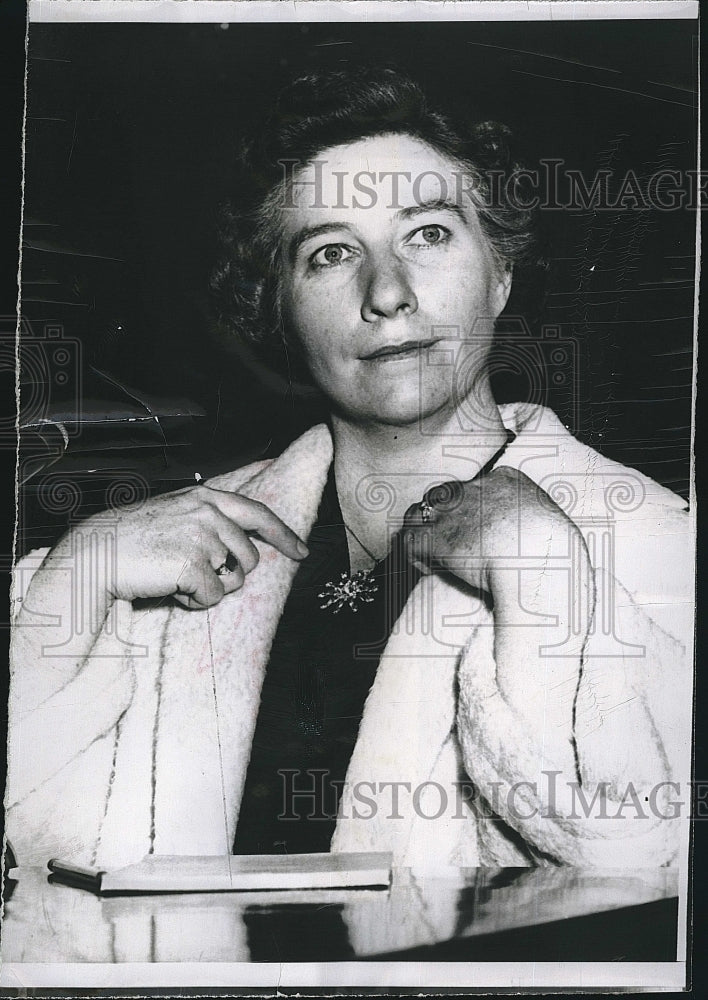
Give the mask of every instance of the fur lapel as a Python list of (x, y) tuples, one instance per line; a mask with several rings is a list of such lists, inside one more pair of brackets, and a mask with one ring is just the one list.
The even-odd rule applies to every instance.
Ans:
[[(261, 561), (241, 590), (224, 598), (216, 607), (204, 612), (173, 611), (166, 630), (155, 747), (155, 853), (230, 853), (264, 675), (272, 641), (298, 564), (271, 548), (256, 542), (261, 552)], [(310, 430), (239, 489), (242, 493), (267, 505), (302, 537), (307, 538), (314, 522), (332, 456), (331, 437), (323, 426)], [(180, 824), (175, 824), (175, 802), (189, 803), (189, 816), (182, 812)], [(231, 477), (222, 477), (210, 484), (222, 489), (232, 487)]]

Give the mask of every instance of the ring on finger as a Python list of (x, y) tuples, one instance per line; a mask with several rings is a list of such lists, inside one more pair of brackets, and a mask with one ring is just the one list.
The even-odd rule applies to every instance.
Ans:
[(235, 571), (239, 564), (237, 557), (233, 553), (229, 551), (225, 560), (215, 571), (218, 576), (222, 576)]
[(420, 505), (420, 510), (421, 518), (424, 523), (429, 523), (432, 519), (433, 513), (433, 509), (427, 500), (423, 500)]

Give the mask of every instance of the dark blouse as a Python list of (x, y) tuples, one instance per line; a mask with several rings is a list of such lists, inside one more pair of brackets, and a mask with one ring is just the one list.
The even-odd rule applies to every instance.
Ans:
[(235, 854), (328, 852), (334, 828), (341, 790), (356, 741), (365, 702), (389, 635), (420, 575), (405, 559), (399, 537), (395, 536), (389, 556), (375, 566), (371, 575), (377, 586), (371, 603), (358, 602), (356, 612), (346, 604), (336, 614), (333, 606), (323, 609), (326, 598), (320, 597), (328, 582), (339, 583), (341, 574), (349, 572), (348, 544), (331, 466), (314, 527), (308, 540), (310, 554), (299, 566), (275, 636), (264, 681), (233, 850)]

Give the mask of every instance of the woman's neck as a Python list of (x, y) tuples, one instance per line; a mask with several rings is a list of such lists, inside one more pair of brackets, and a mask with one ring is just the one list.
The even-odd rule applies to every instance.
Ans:
[(349, 543), (353, 569), (370, 568), (371, 559), (366, 550), (378, 559), (383, 558), (390, 546), (391, 537), (400, 527), (407, 509), (421, 500), (426, 491), (438, 484), (452, 480), (471, 480), (505, 443), (506, 432), (496, 407), (493, 403), (481, 429), (465, 429), (456, 412), (433, 429), (420, 423), (399, 427), (388, 425), (358, 424), (338, 416), (331, 418), (334, 441), (334, 468), (340, 505), (344, 521), (349, 529)]

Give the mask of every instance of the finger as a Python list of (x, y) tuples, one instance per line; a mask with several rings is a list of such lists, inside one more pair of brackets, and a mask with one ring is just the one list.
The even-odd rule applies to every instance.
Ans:
[(214, 490), (207, 487), (204, 490), (206, 500), (243, 530), (255, 532), (265, 541), (290, 558), (301, 560), (308, 555), (307, 545), (287, 525), (264, 504), (238, 494)]
[(422, 500), (407, 509), (404, 519), (404, 524), (411, 526), (425, 524), (433, 522), (438, 514), (445, 514), (453, 512), (461, 506), (465, 498), (464, 484), (459, 481), (450, 481), (432, 486), (425, 494)]
[(237, 556), (225, 546), (221, 546), (221, 555), (212, 558), (212, 566), (223, 587), (225, 594), (233, 593), (241, 588), (245, 581), (245, 571)]
[(188, 563), (178, 578), (174, 598), (185, 607), (204, 609), (218, 604), (225, 594), (225, 588), (222, 580), (207, 561), (198, 566)]
[(456, 480), (438, 484), (430, 489), (425, 493), (422, 506), (424, 510), (426, 506), (431, 508), (433, 512), (448, 513), (452, 512), (460, 507), (464, 499), (465, 493), (465, 484)]
[(435, 565), (434, 552), (434, 538), (429, 526), (420, 527), (404, 527), (401, 533), (407, 556), (409, 562), (423, 573), (429, 573), (433, 571)]
[(404, 516), (404, 528), (408, 528), (423, 527), (433, 521), (435, 516), (435, 510), (423, 500), (410, 506), (407, 510)]
[(173, 595), (173, 598), (176, 603), (189, 610), (205, 610), (204, 606), (200, 604), (193, 598), (191, 594), (184, 594), (180, 592)]
[(235, 524), (218, 509), (214, 509), (214, 524), (219, 539), (230, 553), (235, 556), (245, 574), (250, 573), (257, 565), (260, 558), (258, 550), (242, 528)]

